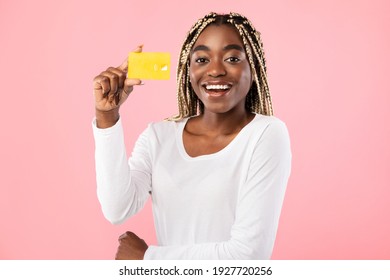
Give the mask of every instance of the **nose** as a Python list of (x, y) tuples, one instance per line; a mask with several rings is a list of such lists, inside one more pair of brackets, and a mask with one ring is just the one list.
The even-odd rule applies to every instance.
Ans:
[(208, 70), (207, 72), (208, 76), (213, 77), (218, 77), (226, 75), (226, 70), (222, 62), (218, 61), (211, 61), (208, 66)]

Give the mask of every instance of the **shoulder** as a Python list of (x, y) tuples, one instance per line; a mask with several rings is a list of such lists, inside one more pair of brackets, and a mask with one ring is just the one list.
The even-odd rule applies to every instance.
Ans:
[(248, 124), (250, 130), (254, 133), (257, 134), (258, 138), (261, 138), (268, 135), (283, 135), (288, 137), (288, 132), (286, 124), (280, 119), (274, 116), (269, 116), (258, 114), (257, 113), (255, 117), (252, 121), (249, 125)]
[(265, 125), (274, 124), (279, 125), (285, 125), (285, 123), (280, 119), (274, 116), (270, 116), (258, 114), (257, 113), (253, 120), (253, 123), (255, 123), (259, 125), (261, 124)]
[(144, 132), (145, 135), (151, 140), (157, 141), (161, 141), (164, 139), (174, 139), (178, 131), (184, 126), (187, 119), (181, 119), (183, 120), (175, 121), (165, 120), (154, 122), (149, 123), (147, 127)]
[(254, 134), (255, 150), (263, 154), (274, 155), (284, 156), (287, 158), (291, 158), (291, 146), (289, 134), (286, 124), (281, 120), (275, 116), (271, 116), (257, 115), (254, 120), (255, 121), (252, 129), (256, 131)]
[(291, 146), (290, 139), (288, 130), (286, 125), (283, 121), (276, 117), (272, 116), (268, 116), (258, 115), (257, 120), (259, 124), (262, 128), (259, 132), (256, 145), (256, 149), (262, 150), (266, 153), (270, 155), (276, 155), (282, 156), (287, 158), (291, 158)]
[(156, 122), (153, 122), (149, 123), (148, 128), (150, 130), (154, 131), (154, 132), (159, 134), (162, 133), (169, 133), (174, 131), (178, 129), (180, 126), (185, 124), (186, 120), (187, 119), (181, 119), (183, 120), (176, 121), (164, 120)]

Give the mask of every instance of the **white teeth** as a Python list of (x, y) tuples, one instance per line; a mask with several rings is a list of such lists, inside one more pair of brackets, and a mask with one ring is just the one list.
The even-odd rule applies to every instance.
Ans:
[(230, 86), (226, 85), (206, 85), (206, 89), (209, 90), (225, 90), (230, 88)]

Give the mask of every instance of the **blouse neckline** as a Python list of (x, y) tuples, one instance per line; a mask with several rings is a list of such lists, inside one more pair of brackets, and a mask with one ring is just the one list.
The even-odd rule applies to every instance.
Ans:
[(185, 159), (190, 160), (205, 160), (215, 158), (220, 156), (224, 154), (229, 151), (242, 136), (248, 128), (248, 127), (254, 123), (256, 119), (258, 119), (260, 115), (256, 114), (254, 118), (239, 131), (238, 133), (225, 147), (218, 151), (214, 153), (202, 155), (194, 157), (190, 156), (185, 149), (183, 139), (183, 134), (185, 126), (190, 117), (186, 118), (179, 122), (177, 127), (176, 134), (176, 140), (178, 148), (180, 153)]

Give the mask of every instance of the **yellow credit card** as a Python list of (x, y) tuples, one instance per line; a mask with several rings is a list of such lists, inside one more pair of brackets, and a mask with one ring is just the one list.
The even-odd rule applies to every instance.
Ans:
[(161, 52), (139, 52), (141, 53), (134, 52), (130, 52), (128, 58), (128, 78), (134, 78), (148, 80), (168, 80), (170, 77), (170, 54)]

